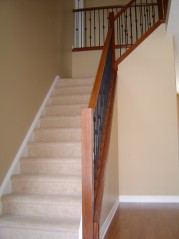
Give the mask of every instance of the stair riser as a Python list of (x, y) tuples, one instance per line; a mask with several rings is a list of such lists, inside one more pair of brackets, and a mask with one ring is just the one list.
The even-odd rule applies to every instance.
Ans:
[(81, 117), (77, 117), (73, 118), (73, 117), (62, 118), (58, 117), (60, 118), (54, 119), (44, 118), (40, 120), (40, 127), (47, 128), (73, 128), (77, 127), (77, 128), (81, 127)]
[(42, 239), (78, 239), (79, 237), (79, 236), (78, 232), (70, 232), (56, 231), (38, 230), (29, 229), (13, 228), (0, 228), (0, 238), (3, 239)]
[(75, 144), (74, 142), (74, 145), (61, 145), (59, 144), (55, 145), (43, 145), (37, 144), (29, 145), (28, 148), (28, 153), (29, 157), (47, 157), (45, 158), (51, 157), (55, 157), (55, 158), (59, 157), (66, 158), (71, 157), (69, 158), (76, 157), (80, 158), (81, 156), (81, 148), (80, 144)]
[(70, 204), (68, 204), (68, 201), (61, 204), (41, 204), (17, 202), (12, 202), (4, 201), (3, 204), (3, 215), (25, 216), (37, 216), (43, 218), (63, 219), (65, 219), (72, 218), (70, 219), (80, 218), (81, 212), (81, 207), (80, 203)]
[(67, 174), (80, 175), (81, 173), (81, 164), (79, 163), (74, 164), (50, 163), (51, 162), (47, 163), (35, 162), (29, 162), (29, 159), (28, 162), (23, 161), (20, 164), (21, 173), (26, 174), (50, 174), (54, 175), (63, 174)]
[(38, 194), (43, 195), (43, 194), (60, 195), (74, 195), (78, 196), (81, 195), (81, 183), (75, 182), (76, 183), (70, 182), (46, 182), (40, 181), (42, 182), (34, 181), (21, 181), (17, 180), (19, 181), (12, 181), (12, 186), (13, 192), (20, 193)]
[(92, 87), (80, 87), (72, 88), (74, 87), (69, 88), (71, 87), (67, 88), (68, 87), (64, 88), (66, 87), (62, 88), (58, 88), (53, 91), (53, 95), (57, 96), (76, 95), (90, 94), (92, 90)]
[(48, 130), (50, 131), (37, 130), (34, 134), (34, 140), (38, 142), (38, 141), (43, 142), (69, 142), (81, 141), (81, 130), (77, 131), (55, 131), (57, 132), (52, 131)]
[(89, 101), (90, 96), (85, 97), (77, 96), (72, 97), (68, 96), (70, 97), (51, 97), (50, 101), (50, 105), (59, 105), (60, 108), (60, 105), (68, 105), (66, 106), (71, 105), (80, 106), (82, 104), (86, 105), (86, 107)]
[(65, 107), (67, 108), (62, 107), (58, 106), (60, 107), (56, 107), (50, 106), (52, 107), (46, 107), (45, 111), (45, 115), (50, 116), (77, 116), (79, 115), (80, 117), (82, 110), (81, 108), (71, 108)]

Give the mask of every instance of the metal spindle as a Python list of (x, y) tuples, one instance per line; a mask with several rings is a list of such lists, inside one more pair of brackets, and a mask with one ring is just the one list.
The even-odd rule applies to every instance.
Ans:
[(130, 6), (130, 15), (129, 13), (130, 19), (130, 32), (131, 36), (130, 34), (131, 44), (133, 44), (133, 31), (132, 18), (132, 11)]
[(145, 31), (144, 31), (145, 33), (147, 29), (147, 25), (146, 14), (146, 6), (144, 4), (144, 17), (145, 21), (144, 19), (145, 25), (144, 23), (145, 27)]
[(87, 45), (87, 32), (86, 19), (86, 10), (84, 14), (85, 28), (84, 38), (84, 42), (85, 46), (84, 44), (85, 48)]
[(91, 43), (92, 35), (91, 37), (92, 29), (91, 30), (92, 26), (91, 25), (92, 25), (91, 20), (91, 10), (90, 12), (89, 20), (90, 24), (90, 36), (89, 35), (90, 41), (90, 46), (91, 48)]
[(96, 46), (96, 24), (95, 13), (95, 9), (94, 11), (94, 46)]
[(154, 5), (153, 0), (152, 1), (152, 13), (153, 25), (155, 22), (155, 9)]
[(136, 30), (135, 28), (136, 32), (136, 40), (138, 40), (138, 26), (137, 22), (138, 24), (137, 15), (137, 9), (136, 0), (135, 3), (135, 26)]
[(104, 8), (103, 11), (103, 45), (105, 41), (105, 26), (104, 23), (105, 25), (104, 20)]
[(98, 18), (99, 32), (99, 47), (100, 45), (100, 34), (101, 30), (100, 23), (100, 10), (98, 10)]
[(124, 29), (125, 35), (125, 45), (127, 51), (127, 40), (128, 36), (127, 23), (127, 12), (126, 10), (124, 16), (125, 14), (125, 31)]
[(120, 21), (121, 17), (120, 15), (119, 20), (119, 27), (118, 25), (119, 29), (119, 38), (120, 52), (120, 57), (121, 55), (121, 34), (120, 25), (121, 19)]
[(81, 25), (81, 32), (80, 30), (81, 36), (81, 40), (80, 38), (81, 42), (81, 47), (83, 47), (83, 40), (82, 35), (83, 31), (82, 26), (83, 28), (82, 23), (82, 17), (83, 13), (81, 11), (81, 22), (80, 27)]
[(148, 5), (148, 1), (146, 0), (146, 6), (147, 20), (147, 30), (149, 30), (149, 14)]
[(143, 13), (142, 0), (140, 0), (140, 23), (141, 37), (143, 34)]

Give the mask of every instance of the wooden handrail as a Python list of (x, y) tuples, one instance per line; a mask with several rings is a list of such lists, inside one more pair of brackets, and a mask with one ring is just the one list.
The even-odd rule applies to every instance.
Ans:
[(97, 10), (109, 9), (122, 8), (126, 5), (111, 5), (109, 6), (92, 7), (84, 8), (77, 9), (73, 9), (73, 12), (90, 11)]
[(99, 91), (101, 83), (102, 77), (103, 72), (106, 58), (107, 55), (110, 42), (113, 30), (113, 26), (109, 26), (111, 27), (109, 28), (105, 44), (103, 48), (103, 50), (100, 61), (97, 72), (94, 85), (92, 91), (92, 92), (88, 106), (90, 108), (95, 109), (96, 104)]

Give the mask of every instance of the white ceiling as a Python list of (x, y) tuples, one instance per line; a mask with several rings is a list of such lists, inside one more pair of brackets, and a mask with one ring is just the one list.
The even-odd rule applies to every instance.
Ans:
[(179, 0), (170, 0), (169, 6), (168, 19), (167, 28), (167, 32), (173, 34), (174, 39), (174, 43), (175, 61), (176, 79), (177, 91), (179, 94)]

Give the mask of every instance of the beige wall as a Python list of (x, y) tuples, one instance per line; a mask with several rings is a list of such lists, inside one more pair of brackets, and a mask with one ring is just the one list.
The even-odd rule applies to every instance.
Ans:
[(89, 51), (73, 52), (72, 55), (72, 75), (74, 78), (77, 77), (91, 77), (96, 76), (96, 74), (102, 51), (100, 50), (96, 51)]
[(116, 94), (114, 106), (113, 116), (112, 120), (111, 137), (110, 141), (108, 158), (106, 174), (105, 183), (104, 193), (103, 198), (101, 214), (100, 222), (100, 226), (102, 226), (107, 217), (115, 203), (118, 200), (119, 196), (119, 188), (118, 177), (119, 179), (118, 170), (118, 122), (117, 101), (117, 94)]
[(179, 170), (178, 147), (177, 108), (174, 63), (173, 48), (173, 41), (171, 36), (165, 36), (165, 25), (163, 24), (131, 54), (123, 61), (119, 67), (118, 76), (118, 133), (119, 173), (119, 191), (120, 195), (179, 195)]
[[(68, 4), (63, 1), (59, 0), (50, 1), (46, 0), (33, 1), (25, 0), (1, 0), (0, 3), (0, 76), (0, 107), (1, 111), (0, 124), (0, 185), (19, 147), (23, 140), (36, 113), (52, 82), (56, 75), (67, 76), (71, 76), (71, 63), (67, 67), (67, 58), (71, 60), (71, 56), (69, 52), (72, 44), (71, 33), (69, 34), (67, 29), (71, 31), (70, 27), (72, 18), (69, 17), (69, 12), (73, 5), (73, 0), (68, 0)], [(67, 40), (63, 39), (64, 35)]]

